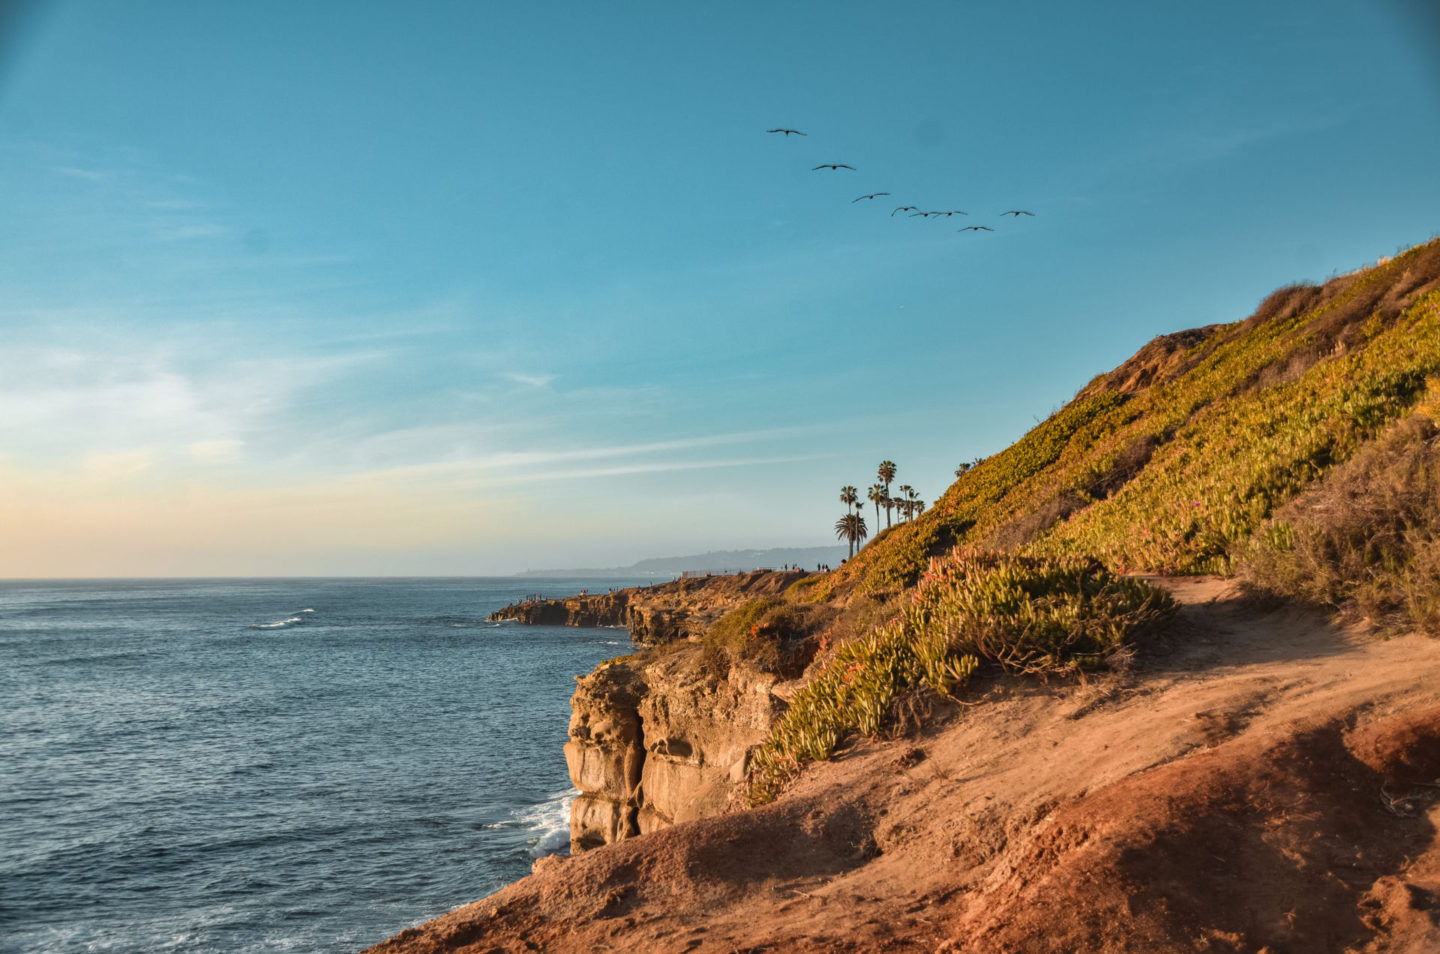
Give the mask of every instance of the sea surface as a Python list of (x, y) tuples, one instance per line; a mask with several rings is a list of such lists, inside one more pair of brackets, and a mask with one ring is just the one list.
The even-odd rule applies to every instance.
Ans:
[(575, 676), (632, 649), (625, 631), (487, 623), (488, 613), (531, 592), (554, 596), (648, 581), (493, 579), (0, 581), (0, 952), (353, 952), (522, 877), (539, 855), (566, 850), (570, 788), (562, 752)]

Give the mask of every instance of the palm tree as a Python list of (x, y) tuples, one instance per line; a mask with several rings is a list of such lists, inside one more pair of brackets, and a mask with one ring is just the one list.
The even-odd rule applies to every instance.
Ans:
[(850, 557), (853, 558), (857, 544), (865, 539), (867, 535), (867, 528), (862, 515), (857, 511), (849, 512), (836, 523), (835, 527), (837, 538), (847, 540), (850, 547)]
[[(896, 476), (897, 468), (893, 461), (883, 460), (880, 464), (877, 471), (879, 479), (883, 484), (888, 498), (889, 486)], [(887, 525), (887, 529), (890, 525), (890, 516), (891, 504), (886, 503)]]
[(885, 489), (881, 484), (877, 483), (870, 487), (867, 494), (867, 498), (875, 505), (877, 528), (879, 523), (879, 511), (885, 496)]
[(900, 485), (897, 489), (899, 494), (897, 506), (905, 519), (909, 519), (909, 515), (912, 508), (909, 505), (909, 501), (914, 498), (915, 494), (913, 488), (908, 485)]
[(852, 485), (847, 485), (842, 487), (840, 494), (840, 502), (846, 504), (847, 508), (857, 506), (859, 499), (857, 489)]

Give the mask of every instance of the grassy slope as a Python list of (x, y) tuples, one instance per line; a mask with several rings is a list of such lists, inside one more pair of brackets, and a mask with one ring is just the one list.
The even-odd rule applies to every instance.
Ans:
[(1155, 342), (1116, 372), (1097, 378), (1065, 406), (1008, 448), (961, 476), (926, 515), (881, 534), (840, 570), (806, 587), (803, 597), (818, 601), (855, 594), (893, 594), (914, 586), (929, 559), (958, 543), (1001, 548), (1020, 546), (1034, 553), (1095, 555), (1116, 571), (1227, 572), (1265, 517), (1420, 403), (1440, 367), (1440, 239), (1377, 266), (1332, 280), (1323, 287), (1293, 286), (1271, 295), (1252, 319)]
[[(962, 687), (978, 666), (990, 664), (1014, 671), (1058, 671), (1095, 664), (1173, 608), (1167, 596), (1140, 582), (1113, 575), (1139, 569), (1175, 573), (1230, 572), (1240, 561), (1267, 568), (1276, 592), (1293, 597), (1322, 586), (1332, 603), (1351, 597), (1340, 577), (1356, 576), (1355, 565), (1386, 578), (1369, 589), (1375, 606), (1407, 605), (1414, 626), (1440, 616), (1432, 591), (1440, 579), (1440, 515), (1430, 513), (1440, 494), (1428, 486), (1440, 463), (1431, 437), (1440, 399), (1440, 239), (1377, 266), (1316, 286), (1292, 286), (1274, 293), (1247, 321), (1158, 338), (1120, 368), (1091, 382), (1076, 398), (1011, 446), (964, 473), (927, 514), (883, 533), (838, 571), (793, 586), (791, 598), (869, 604), (889, 619), (857, 631), (817, 667), (752, 763), (746, 793), (753, 804), (770, 801), (807, 762), (826, 758), (848, 732), (874, 732), (889, 719), (904, 693), (924, 687), (946, 693)], [(1402, 541), (1381, 551), (1368, 544), (1369, 528), (1327, 519), (1294, 527), (1276, 512), (1306, 491), (1314, 494), (1332, 471), (1350, 484), (1376, 484), (1370, 459), (1389, 461), (1407, 476), (1383, 515)], [(1410, 450), (1379, 454), (1394, 443)]]

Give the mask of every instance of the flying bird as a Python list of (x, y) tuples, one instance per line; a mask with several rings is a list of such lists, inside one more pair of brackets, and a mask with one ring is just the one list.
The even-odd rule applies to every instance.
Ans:
[(845, 164), (823, 164), (813, 167), (812, 171), (816, 171), (822, 169), (826, 169), (837, 170), (843, 168), (855, 171), (855, 167)]
[(879, 192), (861, 196), (854, 200), (852, 200), (852, 204), (856, 203), (863, 200), (875, 198), (879, 196), (886, 196), (891, 194), (887, 192)]
[(981, 230), (990, 231), (994, 231), (992, 228), (984, 226), (971, 226), (956, 230), (960, 232), (967, 231), (977, 231)]
[(1011, 215), (1018, 218), (1021, 215), (1034, 216), (1033, 212), (1022, 210), (1011, 210), (1001, 213), (1001, 215)]
[(787, 138), (791, 134), (805, 136), (806, 134), (797, 130), (785, 128), (777, 128), (768, 130), (767, 133), (783, 133)]
[(937, 215), (944, 215), (948, 217), (956, 214), (965, 215), (969, 215), (966, 212), (957, 210), (953, 210), (949, 211), (946, 211), (934, 213)]
[(939, 215), (943, 213), (932, 211), (918, 211), (911, 214), (909, 217), (929, 217), (933, 215)]
[(898, 207), (889, 214), (892, 216), (898, 212), (902, 211), (906, 211), (915, 210), (919, 208), (915, 206), (905, 206), (901, 207)]

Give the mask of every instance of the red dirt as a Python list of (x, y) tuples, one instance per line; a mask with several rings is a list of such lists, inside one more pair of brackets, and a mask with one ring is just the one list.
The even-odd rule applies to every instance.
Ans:
[(446, 952), (914, 951), (986, 954), (1005, 952), (1329, 952), (1433, 954), (1440, 946), (1440, 641), (1411, 636), (1381, 642), (1292, 610), (1258, 613), (1221, 580), (1168, 581), (1184, 607), (1176, 623), (1141, 654), (1134, 670), (1082, 685), (1000, 682), (971, 692), (971, 705), (941, 707), (917, 736), (859, 743), (831, 762), (813, 767), (773, 806), (682, 825), (569, 858), (542, 859), (533, 876), (370, 949), (388, 954)]

